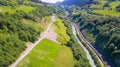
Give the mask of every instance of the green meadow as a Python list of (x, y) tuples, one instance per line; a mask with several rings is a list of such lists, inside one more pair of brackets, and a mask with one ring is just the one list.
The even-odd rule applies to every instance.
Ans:
[(94, 10), (94, 12), (104, 15), (116, 16), (120, 16), (120, 12), (118, 12), (114, 10)]
[(74, 67), (74, 61), (71, 49), (65, 46), (62, 46), (49, 40), (46, 39), (42, 40), (29, 54), (16, 66), (19, 67)]
[(98, 1), (101, 3), (97, 4), (91, 4), (91, 6), (89, 7), (94, 8), (102, 9), (105, 4), (107, 1)]
[(43, 32), (47, 27), (48, 26), (51, 21), (52, 23), (51, 16), (44, 16), (46, 17), (42, 17), (42, 18), (39, 22), (39, 23), (36, 22), (32, 20), (24, 19), (21, 20), (23, 24), (28, 25), (34, 27), (35, 27), (36, 30), (41, 31)]
[(63, 21), (61, 19), (57, 18), (55, 25), (54, 23), (55, 31), (58, 35), (57, 40), (57, 41), (61, 42), (63, 44), (67, 44), (67, 43), (70, 39), (69, 35), (66, 33), (66, 28), (63, 23)]
[[(110, 10), (107, 9), (103, 10), (102, 9), (98, 10), (94, 10), (95, 13), (98, 13), (104, 15), (116, 16), (116, 17), (120, 16), (120, 12), (117, 12), (116, 10), (116, 6), (120, 5), (120, 2), (118, 1), (113, 2), (109, 3), (109, 4), (112, 9)], [(103, 4), (104, 6), (107, 1), (101, 1), (101, 4), (99, 4), (95, 6), (96, 5), (91, 5), (91, 7), (96, 7), (99, 8), (97, 7), (103, 8)]]
[(55, 61), (55, 67), (74, 67), (74, 62), (75, 64), (73, 57), (73, 55), (71, 49), (65, 46), (62, 46), (62, 47), (59, 51)]
[(120, 5), (120, 2), (116, 1), (117, 2), (113, 2), (109, 4), (113, 10), (114, 9), (115, 9), (116, 6)]
[(2, 13), (6, 13), (7, 12), (11, 14), (15, 13), (17, 10), (21, 10), (27, 13), (34, 9), (33, 7), (29, 6), (21, 5), (23, 6), (16, 7), (18, 8), (13, 8), (10, 6), (0, 6), (0, 9)]

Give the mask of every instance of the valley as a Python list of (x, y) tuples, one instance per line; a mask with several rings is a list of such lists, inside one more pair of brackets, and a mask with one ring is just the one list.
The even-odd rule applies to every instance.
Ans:
[[(47, 2), (43, 0), (42, 1), (36, 0), (1, 0), (0, 3), (0, 67), (119, 67), (120, 65), (120, 19), (120, 1), (118, 0), (69, 0), (59, 1), (49, 1)], [(55, 2), (57, 3), (52, 3)]]
[[(104, 60), (106, 57), (106, 64), (110, 65), (112, 67), (117, 67), (117, 66), (119, 67), (119, 59), (118, 59), (120, 54), (119, 53), (119, 41), (118, 43), (119, 39), (119, 34), (120, 31), (118, 26), (120, 25), (119, 23), (120, 21), (118, 21), (119, 17), (119, 13), (120, 13), (116, 7), (120, 5), (119, 1), (101, 1), (95, 0), (97, 1), (92, 1), (94, 2), (90, 4), (86, 4), (86, 5), (82, 7), (78, 6), (78, 7), (73, 6), (69, 7), (70, 6), (64, 7), (67, 11), (68, 11), (70, 15), (69, 15), (71, 20), (73, 20), (77, 25), (78, 23), (79, 29), (80, 27), (81, 32), (83, 35), (91, 44), (103, 57)], [(116, 36), (115, 37), (115, 39), (111, 39), (117, 34), (117, 38), (118, 38), (115, 42)], [(99, 11), (99, 13), (93, 12), (95, 11)], [(117, 51), (117, 54), (113, 53)], [(115, 59), (116, 57), (117, 59), (117, 60)], [(114, 28), (114, 33), (113, 31)], [(94, 3), (94, 7), (93, 5)], [(115, 49), (116, 48), (118, 49)]]

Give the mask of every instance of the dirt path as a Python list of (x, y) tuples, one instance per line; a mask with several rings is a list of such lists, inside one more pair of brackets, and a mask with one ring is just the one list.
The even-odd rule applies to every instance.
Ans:
[[(16, 66), (28, 53), (41, 41), (45, 38), (47, 38), (51, 40), (50, 38), (54, 38), (55, 39), (57, 37), (50, 37), (50, 36), (53, 32), (52, 33), (50, 29), (52, 25), (56, 20), (55, 16), (52, 16), (52, 21), (48, 26), (46, 30), (46, 31), (41, 34), (40, 39), (39, 37), (37, 42), (36, 40), (36, 42), (32, 44), (32, 42), (28, 47), (28, 44), (26, 50), (22, 53), (20, 57), (12, 64), (8, 67), (16, 67)], [(54, 41), (58, 43), (56, 40), (52, 40)], [(54, 32), (53, 36), (55, 34), (56, 35)]]
[(51, 27), (48, 31), (47, 36), (46, 34), (45, 38), (50, 40), (59, 44), (61, 44), (61, 43), (57, 41), (57, 38), (58, 34), (56, 32), (55, 34), (54, 27)]

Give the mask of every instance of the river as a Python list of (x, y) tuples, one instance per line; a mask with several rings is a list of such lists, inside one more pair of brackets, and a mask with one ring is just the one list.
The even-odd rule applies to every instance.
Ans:
[(80, 45), (84, 50), (85, 51), (90, 64), (92, 67), (96, 67), (95, 63), (92, 57), (86, 47), (84, 47), (82, 43), (80, 41), (77, 36), (77, 33), (75, 28), (72, 24), (72, 30), (75, 37)]

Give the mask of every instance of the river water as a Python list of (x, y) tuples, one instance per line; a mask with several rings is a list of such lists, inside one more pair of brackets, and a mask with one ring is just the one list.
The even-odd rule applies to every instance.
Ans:
[(77, 33), (75, 28), (72, 24), (72, 30), (75, 37), (80, 45), (84, 50), (85, 51), (90, 64), (92, 67), (96, 67), (95, 63), (92, 57), (86, 47), (83, 46), (83, 45), (79, 40), (77, 36)]

